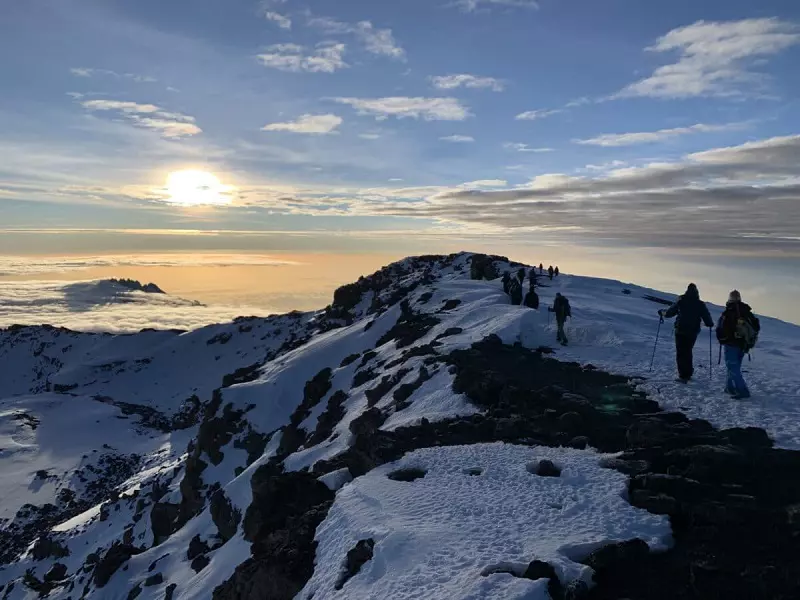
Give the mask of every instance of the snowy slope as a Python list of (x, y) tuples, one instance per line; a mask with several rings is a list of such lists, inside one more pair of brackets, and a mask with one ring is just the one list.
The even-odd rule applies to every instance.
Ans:
[[(539, 289), (543, 311), (511, 305), (498, 280), (471, 279), (472, 254), (406, 259), (338, 291), (331, 306), (321, 312), (239, 320), (185, 332), (147, 331), (130, 335), (79, 333), (44, 326), (0, 330), (0, 466), (2, 538), (7, 548), (0, 576), (3, 598), (167, 598), (182, 599), (285, 598), (547, 598), (559, 593), (552, 578), (565, 587), (591, 583), (593, 572), (584, 559), (605, 545), (638, 538), (656, 552), (672, 544), (668, 518), (627, 502), (628, 473), (607, 468), (614, 458), (586, 447), (594, 438), (569, 434), (589, 402), (554, 384), (535, 393), (577, 407), (536, 415), (557, 429), (553, 435), (510, 420), (505, 413), (476, 403), (457, 379), (464, 376), (453, 357), (492, 336), (527, 360), (525, 350), (555, 345), (555, 327), (545, 309), (558, 290), (570, 297), (574, 317), (566, 329), (572, 344), (553, 356), (632, 378), (644, 397), (720, 427), (762, 427), (781, 447), (800, 448), (800, 428), (794, 406), (800, 398), (800, 377), (792, 367), (800, 356), (799, 327), (762, 317), (762, 340), (747, 374), (754, 400), (732, 401), (722, 394), (723, 374), (719, 368), (709, 378), (703, 337), (698, 343), (696, 380), (687, 387), (674, 384), (670, 332), (664, 329), (653, 372), (648, 372), (660, 305), (644, 297), (666, 295), (619, 282), (562, 275)], [(617, 384), (575, 364), (563, 377), (583, 377), (606, 392)], [(637, 408), (614, 417), (633, 429), (649, 405), (629, 393)], [(561, 476), (543, 477), (531, 466), (543, 458), (555, 462)], [(411, 467), (425, 472), (418, 481), (393, 481), (389, 474)], [(531, 560), (549, 564), (554, 571), (533, 576)], [(500, 258), (490, 261), (496, 272), (519, 267)], [(461, 424), (484, 443), (464, 439)]]

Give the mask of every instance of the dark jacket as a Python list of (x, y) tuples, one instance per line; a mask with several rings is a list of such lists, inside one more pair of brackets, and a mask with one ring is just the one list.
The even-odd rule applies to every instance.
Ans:
[(701, 321), (708, 327), (713, 327), (714, 323), (706, 305), (700, 298), (696, 288), (690, 288), (662, 315), (668, 319), (677, 315), (675, 326), (676, 332), (691, 335), (697, 335), (701, 328)]
[(571, 317), (571, 308), (568, 299), (564, 296), (558, 295), (555, 299), (552, 310), (556, 315), (556, 320), (563, 323), (567, 317)]
[(727, 302), (725, 310), (720, 317), (717, 326), (716, 334), (720, 345), (737, 346), (746, 351), (750, 349), (745, 340), (737, 336), (737, 325), (739, 318), (744, 319), (752, 326), (756, 333), (760, 332), (760, 320), (754, 315), (750, 306), (743, 302)]

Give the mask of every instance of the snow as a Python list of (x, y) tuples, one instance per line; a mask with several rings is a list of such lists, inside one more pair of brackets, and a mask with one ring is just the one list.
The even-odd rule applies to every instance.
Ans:
[(348, 468), (343, 468), (317, 478), (323, 483), (332, 491), (337, 491), (345, 485), (353, 480), (352, 476)]
[[(749, 400), (732, 400), (724, 391), (726, 373), (724, 362), (718, 366), (718, 344), (712, 336), (709, 358), (709, 333), (705, 326), (699, 335), (694, 352), (695, 376), (688, 386), (676, 381), (675, 353), (673, 339), (673, 320), (662, 324), (652, 373), (650, 367), (658, 325), (657, 311), (665, 306), (643, 299), (646, 294), (673, 301), (675, 296), (617, 281), (562, 275), (539, 290), (542, 306), (540, 311), (530, 311), (520, 341), (528, 347), (535, 348), (543, 344), (556, 346), (556, 359), (591, 364), (609, 372), (643, 379), (639, 387), (665, 409), (680, 410), (692, 418), (703, 418), (718, 427), (759, 427), (765, 429), (779, 447), (800, 449), (800, 344), (800, 326), (760, 315), (762, 330), (751, 361), (745, 358), (744, 373), (753, 397)], [(569, 297), (573, 316), (566, 324), (569, 347), (561, 348), (556, 345), (556, 324), (548, 321), (546, 306), (550, 306), (557, 291)], [(724, 307), (707, 302), (715, 323)], [(623, 289), (631, 290), (631, 295), (622, 294)]]
[[(591, 582), (591, 568), (575, 562), (605, 544), (637, 538), (643, 539), (654, 550), (665, 550), (672, 542), (668, 519), (631, 506), (625, 499), (627, 476), (598, 466), (604, 456), (589, 450), (519, 446), (497, 443), (417, 450), (394, 463), (381, 466), (341, 489), (325, 521), (317, 529), (317, 567), (314, 575), (297, 598), (331, 599), (388, 598), (399, 600), (422, 597), (430, 600), (460, 598), (547, 598), (545, 586), (515, 581), (507, 575), (483, 575), (500, 566), (522, 573), (533, 559), (551, 563), (563, 584), (576, 580)], [(374, 557), (339, 592), (335, 588), (348, 550), (363, 538), (375, 540)], [(529, 473), (527, 466), (541, 459), (549, 459), (563, 469), (560, 477), (542, 477)], [(399, 468), (418, 468), (428, 471), (424, 477), (411, 482), (390, 481), (386, 475)], [(480, 476), (467, 473), (470, 469), (482, 469)]]

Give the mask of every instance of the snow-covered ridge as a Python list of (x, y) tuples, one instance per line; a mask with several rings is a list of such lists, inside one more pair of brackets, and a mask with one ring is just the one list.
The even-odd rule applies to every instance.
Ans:
[[(0, 331), (0, 476), (3, 489), (15, 490), (0, 502), (6, 567), (0, 573), (4, 597), (167, 598), (373, 598), (521, 598), (574, 597), (611, 563), (602, 548), (637, 538), (645, 545), (614, 555), (616, 561), (647, 560), (647, 549), (664, 550), (672, 539), (666, 515), (685, 510), (699, 518), (712, 502), (697, 491), (683, 500), (686, 484), (656, 477), (695, 460), (663, 449), (723, 445), (769, 457), (767, 436), (750, 430), (716, 431), (711, 426), (762, 427), (786, 448), (800, 446), (800, 419), (794, 419), (800, 384), (793, 367), (800, 353), (796, 327), (767, 318), (755, 361), (748, 375), (756, 401), (736, 405), (723, 396), (720, 370), (709, 377), (702, 337), (697, 352), (698, 378), (689, 388), (672, 384), (672, 353), (668, 334), (660, 346), (653, 374), (648, 371), (659, 305), (648, 298), (666, 295), (618, 282), (562, 275), (539, 288), (544, 308), (558, 290), (570, 298), (575, 318), (566, 330), (573, 344), (548, 361), (537, 349), (553, 345), (556, 331), (546, 312), (511, 306), (498, 281), (483, 279), (520, 266), (505, 259), (467, 254), (409, 258), (339, 290), (325, 311), (236, 321), (187, 331), (147, 331), (131, 335), (90, 334), (46, 327), (17, 327)], [(559, 475), (539, 469), (544, 459), (551, 461)], [(541, 506), (517, 501), (529, 497), (547, 498)], [(745, 495), (750, 482), (731, 481)], [(390, 520), (378, 506), (395, 506)], [(654, 401), (681, 414), (660, 412)], [(497, 536), (483, 536), (495, 524)]]

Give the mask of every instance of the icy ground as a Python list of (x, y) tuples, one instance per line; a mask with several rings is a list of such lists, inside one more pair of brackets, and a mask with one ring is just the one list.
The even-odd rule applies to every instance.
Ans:
[[(255, 472), (274, 461), (288, 472), (306, 472), (338, 458), (354, 444), (355, 430), (377, 414), (383, 431), (474, 414), (480, 410), (451, 388), (455, 376), (441, 358), (492, 335), (533, 349), (553, 345), (556, 357), (632, 377), (659, 404), (722, 426), (762, 426), (780, 447), (800, 448), (800, 371), (800, 327), (762, 316), (761, 341), (745, 373), (754, 398), (733, 402), (723, 393), (724, 375), (713, 348), (713, 373), (709, 376), (707, 331), (700, 336), (695, 353), (696, 379), (687, 386), (675, 383), (670, 323), (663, 327), (652, 374), (649, 370), (660, 305), (644, 297), (669, 295), (619, 282), (564, 275), (541, 284), (541, 311), (511, 305), (499, 281), (471, 281), (468, 254), (439, 259), (401, 261), (347, 291), (329, 311), (239, 320), (189, 331), (147, 331), (131, 335), (92, 334), (45, 327), (0, 329), (0, 535), (13, 554), (0, 569), (3, 600), (33, 600), (46, 588), (50, 598), (125, 599), (206, 599), (250, 557), (253, 532), (245, 532)], [(599, 466), (595, 451), (483, 445), (459, 449), (425, 448), (352, 481), (348, 472), (324, 470), (323, 482), (338, 493), (332, 509), (317, 531), (321, 543), (312, 580), (302, 582), (315, 598), (546, 598), (546, 581), (528, 581), (505, 573), (539, 557), (555, 566), (564, 582), (591, 577), (577, 561), (602, 542), (642, 537), (655, 549), (665, 547), (670, 533), (664, 519), (633, 508), (622, 495), (627, 477)], [(343, 557), (356, 541), (374, 538), (376, 558), (339, 591), (334, 590)], [(555, 345), (555, 326), (546, 310), (559, 290), (570, 298), (574, 318), (567, 325), (570, 347)], [(560, 479), (529, 474), (528, 464), (545, 457), (564, 467)], [(385, 475), (403, 465), (426, 469), (426, 477), (410, 482), (389, 481)], [(480, 469), (480, 475), (464, 474), (463, 469)], [(710, 306), (715, 319), (722, 308)]]

